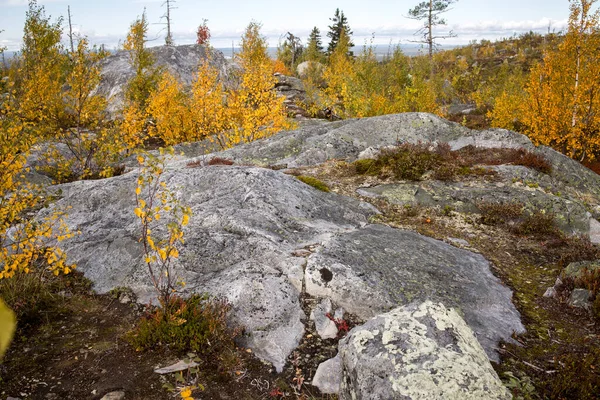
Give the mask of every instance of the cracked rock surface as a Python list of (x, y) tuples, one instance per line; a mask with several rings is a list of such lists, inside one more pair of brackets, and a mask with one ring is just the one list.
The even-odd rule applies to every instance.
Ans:
[[(431, 300), (459, 310), (490, 357), (495, 358), (493, 348), (499, 340), (509, 340), (513, 331), (522, 331), (519, 315), (511, 301), (511, 291), (490, 273), (490, 264), (480, 255), (410, 232), (367, 223), (377, 210), (349, 197), (319, 191), (280, 171), (248, 166), (211, 166), (191, 168), (187, 164), (193, 157), (169, 164), (163, 179), (181, 203), (191, 207), (193, 213), (185, 232), (186, 241), (174, 266), (179, 277), (186, 282), (185, 294), (206, 292), (229, 299), (233, 306), (232, 320), (246, 327), (246, 335), (241, 345), (252, 348), (257, 356), (272, 363), (278, 371), (282, 370), (287, 358), (302, 338), (308, 317), (302, 310), (299, 299), (302, 292), (329, 298), (349, 312), (367, 318), (414, 301)], [(70, 262), (75, 262), (101, 294), (119, 286), (129, 286), (143, 303), (154, 297), (143, 259), (143, 249), (138, 240), (140, 227), (134, 214), (137, 171), (125, 175), (101, 180), (76, 182), (55, 187), (60, 197), (49, 209), (69, 210), (65, 221), (71, 229), (82, 233), (63, 243)], [(356, 157), (365, 148), (392, 144), (399, 140), (455, 140), (472, 135), (467, 129), (427, 114), (405, 114), (310, 126), (217, 154), (237, 162), (261, 159), (261, 163), (317, 163), (333, 157)], [(153, 233), (159, 237), (164, 231), (164, 226)]]

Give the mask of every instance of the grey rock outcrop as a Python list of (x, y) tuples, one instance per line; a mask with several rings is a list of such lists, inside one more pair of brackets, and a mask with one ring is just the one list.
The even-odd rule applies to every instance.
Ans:
[(395, 145), (399, 142), (447, 142), (465, 136), (471, 136), (472, 132), (458, 124), (447, 121), (431, 114), (421, 113), (407, 113), (352, 120), (347, 120), (304, 127), (294, 131), (281, 133), (268, 139), (242, 145), (220, 153), (224, 157), (230, 158), (241, 163), (252, 163), (258, 165), (286, 164), (289, 168), (320, 164), (331, 159), (344, 159), (353, 162), (362, 151), (370, 147), (378, 148)]
[(362, 229), (336, 235), (326, 242), (319, 251), (308, 258), (305, 281), (307, 293), (313, 296), (328, 297), (347, 311), (364, 319), (373, 317), (399, 305), (406, 305), (415, 301), (427, 301), (442, 302), (448, 306), (458, 308), (491, 359), (497, 360), (496, 345), (499, 340), (510, 340), (511, 333), (524, 331), (519, 314), (511, 303), (511, 292), (490, 272), (489, 263), (482, 256), (412, 232), (394, 229), (379, 225), (370, 225)]
[[(541, 173), (529, 171), (527, 168), (518, 166), (501, 166), (496, 169), (506, 176), (501, 182), (491, 181), (452, 182), (428, 181), (413, 183), (394, 183), (359, 189), (358, 193), (364, 196), (384, 198), (392, 203), (403, 205), (444, 208), (449, 207), (453, 210), (464, 213), (480, 213), (479, 204), (484, 203), (497, 202), (506, 204), (511, 203), (518, 203), (523, 205), (525, 213), (530, 215), (541, 210), (553, 214), (557, 226), (567, 234), (586, 234), (590, 232), (590, 214), (584, 205), (569, 196), (558, 195), (558, 190), (552, 191), (560, 185), (550, 182), (545, 188), (536, 183), (545, 181)], [(524, 179), (528, 182), (536, 182), (533, 188), (513, 177), (520, 176), (526, 169), (530, 180)], [(537, 181), (533, 176), (538, 176)]]
[[(160, 46), (148, 48), (156, 61), (155, 66), (168, 71), (178, 78), (186, 87), (191, 85), (197, 73), (199, 64), (208, 58), (205, 46), (195, 45), (181, 45), (179, 46)], [(125, 88), (130, 79), (136, 75), (130, 63), (130, 53), (123, 50), (109, 56), (101, 62), (101, 81), (96, 93), (110, 99), (107, 111), (114, 116), (123, 106)], [(232, 70), (221, 52), (216, 50), (211, 50), (210, 57), (210, 63), (220, 71), (220, 78), (226, 86), (232, 83)]]
[(340, 400), (367, 400), (400, 399), (407, 400), (428, 399), (440, 399), (507, 400), (513, 398), (499, 379), (481, 347), (466, 324), (457, 312), (442, 305), (428, 301), (397, 308), (385, 314), (375, 317), (362, 326), (354, 328), (339, 344), (339, 354), (342, 365), (342, 376), (340, 388)]
[[(502, 198), (521, 201), (531, 210), (547, 209), (555, 213), (558, 226), (567, 233), (589, 234), (593, 243), (600, 243), (600, 176), (573, 160), (545, 146), (536, 147), (526, 136), (503, 129), (491, 129), (483, 131), (472, 131), (462, 126), (425, 113), (407, 113), (354, 120), (349, 120), (305, 126), (295, 131), (284, 132), (267, 139), (238, 146), (217, 155), (239, 162), (263, 166), (279, 165), (291, 168), (316, 165), (332, 159), (341, 159), (351, 162), (366, 154), (376, 154), (376, 150), (402, 143), (416, 143), (421, 142), (448, 143), (454, 151), (469, 146), (492, 148), (523, 148), (544, 156), (553, 166), (551, 174), (544, 174), (522, 166), (504, 165), (493, 167), (500, 179), (500, 183), (481, 183), (477, 186), (430, 181), (417, 186), (413, 184), (398, 184), (391, 188), (383, 187), (367, 189), (362, 195), (370, 191), (376, 196), (389, 191), (405, 193), (408, 200), (427, 206), (440, 206), (449, 205), (467, 212), (477, 212), (474, 203), (486, 198)], [(197, 157), (192, 148), (186, 151), (187, 157)]]
[[(280, 372), (289, 353), (296, 347), (304, 332), (304, 315), (299, 304), (299, 295), (304, 281), (303, 267), (306, 258), (290, 255), (294, 250), (341, 232), (358, 229), (365, 224), (370, 213), (355, 200), (316, 190), (293, 177), (278, 172), (260, 168), (214, 166), (202, 168), (186, 168), (170, 170), (165, 174), (165, 181), (176, 192), (181, 203), (191, 206), (193, 214), (186, 232), (186, 243), (174, 266), (179, 277), (187, 283), (187, 292), (207, 292), (228, 298), (234, 306), (233, 319), (245, 327), (248, 334), (243, 345), (254, 349), (257, 356), (272, 362)], [(83, 181), (57, 186), (63, 198), (53, 205), (53, 209), (70, 208), (66, 223), (82, 233), (64, 244), (70, 260), (94, 282), (96, 291), (103, 293), (117, 286), (131, 286), (141, 303), (151, 300), (154, 294), (142, 259), (142, 246), (138, 241), (139, 223), (133, 213), (136, 172), (101, 181)], [(164, 228), (157, 227), (154, 231), (160, 237)]]
[[(464, 317), (490, 358), (496, 359), (494, 348), (499, 340), (509, 340), (513, 332), (523, 331), (518, 313), (511, 302), (511, 291), (490, 273), (490, 264), (480, 255), (414, 233), (368, 223), (369, 217), (378, 211), (354, 199), (332, 193), (323, 193), (282, 172), (250, 166), (212, 166), (192, 168), (187, 165), (196, 159), (191, 151), (169, 164), (164, 179), (181, 203), (192, 207), (193, 215), (186, 230), (186, 242), (174, 266), (177, 273), (187, 284), (187, 293), (206, 292), (225, 297), (233, 304), (232, 320), (245, 326), (247, 334), (241, 345), (252, 348), (256, 355), (273, 363), (280, 372), (287, 357), (301, 340), (307, 317), (300, 306), (300, 295), (304, 290), (310, 295), (329, 298), (348, 312), (368, 319), (398, 306), (429, 300), (456, 308)], [(133, 214), (136, 171), (106, 180), (77, 182), (56, 186), (61, 198), (40, 216), (54, 209), (69, 209), (65, 222), (81, 234), (63, 243), (69, 259), (95, 283), (95, 289), (102, 293), (118, 286), (130, 286), (141, 303), (150, 300), (153, 294), (143, 261), (138, 222)], [(522, 136), (507, 131), (475, 132), (428, 114), (415, 113), (317, 124), (210, 155), (227, 158), (236, 162), (260, 165), (285, 164), (289, 167), (318, 164), (335, 157), (353, 161), (365, 149), (393, 145), (398, 142), (430, 141), (456, 143), (463, 138), (480, 143), (492, 144), (506, 140), (528, 147)], [(581, 173), (580, 188), (594, 194), (593, 184), (600, 181)], [(566, 163), (569, 177), (576, 179), (576, 166)], [(308, 245), (315, 250), (300, 252)], [(154, 234), (161, 235), (162, 228), (157, 227)], [(560, 175), (551, 175), (560, 182)]]

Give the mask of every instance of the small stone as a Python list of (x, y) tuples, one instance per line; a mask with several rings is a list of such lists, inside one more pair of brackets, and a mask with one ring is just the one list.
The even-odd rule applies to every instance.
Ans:
[(334, 318), (337, 320), (339, 320), (343, 319), (344, 315), (344, 309), (340, 307), (341, 308), (336, 309), (334, 314)]
[(561, 286), (563, 283), (560, 277), (557, 277), (557, 278), (554, 285), (555, 288)]
[(569, 298), (568, 303), (570, 306), (588, 309), (591, 306), (590, 301), (592, 294), (589, 290), (577, 288), (573, 290)]
[(331, 313), (332, 309), (331, 299), (326, 298), (321, 301), (312, 311), (310, 317), (315, 323), (315, 327), (319, 336), (324, 339), (336, 338), (337, 336), (338, 330), (335, 324), (327, 315)]
[(317, 387), (323, 394), (338, 394), (342, 375), (342, 368), (340, 356), (336, 354), (336, 357), (330, 359), (320, 364), (317, 369), (312, 381), (312, 385)]
[(186, 369), (198, 366), (197, 362), (191, 361), (180, 360), (180, 361), (167, 367), (159, 368), (154, 370), (155, 373), (162, 374), (167, 374), (180, 371), (186, 370)]
[(557, 296), (557, 292), (555, 288), (553, 287), (549, 287), (545, 292), (543, 296), (543, 297), (554, 298)]
[(132, 300), (128, 294), (122, 294), (119, 298), (119, 302), (122, 304), (126, 304), (131, 302)]
[(121, 400), (125, 398), (125, 392), (123, 391), (115, 391), (108, 393), (101, 398), (101, 400)]

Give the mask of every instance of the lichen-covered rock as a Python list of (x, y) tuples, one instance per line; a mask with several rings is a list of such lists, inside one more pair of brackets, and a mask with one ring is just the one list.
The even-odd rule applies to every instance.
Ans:
[(412, 400), (456, 399), (473, 400), (511, 399), (511, 395), (502, 384), (480, 345), (470, 329), (457, 312), (438, 303), (428, 301), (398, 308), (378, 316), (355, 328), (339, 343), (339, 353), (342, 365), (342, 378), (340, 388), (340, 400), (389, 400), (393, 399)]
[(588, 309), (591, 307), (592, 292), (586, 289), (580, 288), (575, 288), (571, 293), (568, 300), (568, 304), (572, 307)]
[(491, 359), (498, 360), (496, 351), (498, 340), (510, 341), (513, 332), (524, 332), (520, 316), (511, 301), (512, 292), (491, 273), (489, 263), (483, 256), (413, 232), (395, 229), (380, 225), (370, 225), (358, 230), (337, 234), (329, 240), (315, 253), (308, 258), (305, 275), (306, 292), (312, 296), (327, 297), (347, 311), (364, 319), (373, 317), (392, 308), (418, 301), (441, 302), (460, 311)]
[(593, 261), (571, 262), (563, 271), (561, 275), (564, 278), (569, 278), (574, 280), (582, 278), (586, 273), (596, 273), (596, 271), (600, 271), (600, 260)]
[(557, 227), (568, 234), (588, 234), (590, 230), (590, 214), (583, 203), (559, 190), (562, 186), (555, 182), (552, 178), (545, 176), (548, 180), (548, 186), (544, 188), (538, 184), (542, 179), (536, 180), (533, 176), (545, 174), (536, 173), (524, 167), (504, 166), (501, 170), (505, 173), (510, 170), (522, 171), (527, 169), (530, 180), (523, 181), (507, 178), (501, 181), (485, 181), (485, 180), (465, 182), (438, 181), (434, 180), (415, 183), (394, 183), (359, 189), (358, 194), (369, 197), (382, 197), (394, 204), (409, 205), (419, 205), (425, 207), (434, 207), (441, 209), (448, 207), (456, 211), (464, 213), (480, 213), (478, 205), (482, 203), (519, 203), (523, 205), (525, 213), (530, 215), (540, 211), (552, 213)]

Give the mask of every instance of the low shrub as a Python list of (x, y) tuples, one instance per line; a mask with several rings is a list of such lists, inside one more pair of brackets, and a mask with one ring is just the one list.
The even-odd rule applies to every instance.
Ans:
[(51, 312), (57, 311), (60, 307), (63, 296), (58, 294), (88, 292), (92, 285), (88, 279), (84, 278), (82, 273), (73, 270), (70, 274), (55, 276), (49, 273), (17, 273), (11, 279), (0, 279), (0, 296), (14, 312), (19, 322), (18, 330), (23, 331), (36, 326)]
[(161, 307), (149, 309), (139, 322), (134, 330), (127, 335), (128, 342), (138, 350), (146, 350), (156, 348), (157, 345), (163, 345), (181, 354), (192, 351), (201, 356), (209, 356), (220, 362), (228, 358), (235, 349), (234, 341), (241, 333), (241, 329), (228, 327), (226, 321), (231, 305), (224, 299), (213, 298), (206, 295), (193, 295), (186, 299), (175, 296), (171, 298), (168, 313)]
[(477, 208), (481, 211), (481, 222), (487, 225), (499, 225), (516, 220), (522, 216), (524, 207), (523, 204), (516, 202), (507, 202), (509, 203), (485, 201), (477, 204)]
[(208, 165), (210, 166), (217, 165), (228, 165), (226, 166), (232, 165), (235, 163), (231, 160), (219, 157), (215, 157), (208, 161)]
[(296, 176), (297, 179), (308, 185), (313, 187), (314, 188), (324, 192), (329, 192), (330, 190), (328, 186), (323, 182), (313, 177), (302, 175), (298, 175), (300, 176)]
[(544, 157), (538, 154), (528, 151), (524, 149), (518, 149), (516, 152), (516, 160), (513, 162), (517, 165), (525, 166), (543, 173), (548, 174), (552, 173), (552, 166), (550, 162)]
[(534, 169), (540, 172), (547, 174), (551, 173), (552, 169), (551, 163), (543, 156), (522, 148), (517, 149), (509, 148), (481, 148), (470, 145), (454, 152), (453, 153), (460, 164), (472, 166), (477, 164), (488, 165), (495, 165), (510, 164), (519, 165)]
[(514, 232), (521, 235), (549, 236), (560, 235), (559, 231), (555, 223), (555, 215), (552, 213), (546, 213), (541, 211), (537, 211), (532, 214), (527, 216), (518, 224), (513, 228)]
[(373, 159), (361, 159), (353, 162), (352, 166), (353, 165), (357, 174), (362, 175), (367, 175), (378, 176), (381, 171), (380, 166), (376, 166), (376, 161)]
[(415, 181), (421, 180), (423, 175), (429, 171), (440, 165), (443, 160), (442, 155), (430, 150), (428, 145), (419, 143), (420, 144), (402, 144), (395, 149), (387, 150), (383, 150), (376, 161), (376, 166), (381, 165), (380, 170), (380, 175), (386, 175), (390, 173), (397, 179), (403, 179)]
[(201, 167), (202, 165), (202, 161), (200, 160), (195, 160), (187, 163), (186, 166), (188, 168), (192, 168)]

